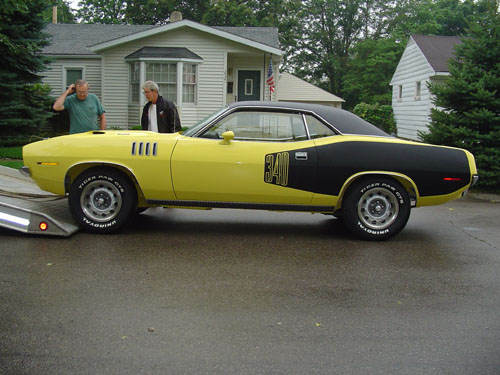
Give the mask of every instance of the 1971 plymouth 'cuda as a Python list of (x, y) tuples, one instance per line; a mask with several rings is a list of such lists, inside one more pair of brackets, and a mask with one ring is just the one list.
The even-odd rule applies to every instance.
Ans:
[(154, 206), (192, 208), (225, 208), (297, 211), (330, 214), (341, 218), (349, 230), (360, 238), (371, 240), (388, 239), (401, 231), (408, 221), (411, 208), (439, 204), (461, 197), (478, 178), (473, 155), (466, 150), (407, 141), (395, 138), (347, 111), (319, 105), (260, 101), (234, 103), (207, 118), (183, 133), (161, 134), (145, 131), (96, 131), (52, 138), (27, 145), (23, 148), (24, 172), (30, 175), (42, 189), (56, 194), (67, 195), (71, 213), (80, 227), (90, 232), (105, 233), (116, 231), (141, 209)]

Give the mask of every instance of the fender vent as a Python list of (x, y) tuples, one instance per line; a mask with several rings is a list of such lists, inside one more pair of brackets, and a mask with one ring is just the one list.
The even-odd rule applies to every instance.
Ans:
[(132, 142), (131, 155), (134, 156), (157, 156), (158, 147), (156, 141), (155, 143), (145, 142)]

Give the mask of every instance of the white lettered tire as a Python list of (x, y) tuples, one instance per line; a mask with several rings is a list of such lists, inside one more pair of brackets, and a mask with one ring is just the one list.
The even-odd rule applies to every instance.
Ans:
[(68, 202), (71, 213), (74, 219), (83, 230), (94, 233), (110, 233), (116, 231), (124, 225), (135, 212), (137, 204), (137, 193), (135, 188), (127, 176), (119, 171), (108, 168), (101, 168), (97, 167), (86, 170), (75, 179), (70, 189)]
[(380, 240), (385, 240), (394, 236), (400, 232), (405, 226), (409, 218), (410, 212), (410, 201), (408, 193), (401, 184), (394, 180), (386, 177), (375, 177), (364, 178), (354, 183), (349, 189), (342, 203), (344, 223), (349, 230), (358, 237), (362, 239), (375, 241)]

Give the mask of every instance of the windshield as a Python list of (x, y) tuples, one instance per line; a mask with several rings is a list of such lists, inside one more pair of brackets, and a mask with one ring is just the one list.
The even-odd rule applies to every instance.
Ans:
[(192, 136), (198, 132), (198, 131), (209, 123), (227, 109), (227, 107), (223, 107), (225, 108), (219, 109), (207, 117), (191, 127), (189, 127), (185, 132), (184, 130), (183, 135), (188, 136)]

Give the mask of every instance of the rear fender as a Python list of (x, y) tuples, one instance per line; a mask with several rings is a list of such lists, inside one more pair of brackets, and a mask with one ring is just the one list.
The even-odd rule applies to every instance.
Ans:
[(346, 180), (341, 189), (339, 197), (340, 197), (335, 208), (335, 212), (342, 208), (342, 202), (345, 195), (348, 191), (350, 186), (356, 181), (362, 178), (369, 177), (374, 177), (378, 176), (389, 177), (393, 178), (403, 186), (409, 195), (411, 204), (411, 207), (416, 207), (417, 201), (419, 195), (418, 190), (413, 180), (406, 175), (392, 172), (382, 171), (365, 171), (353, 175)]

